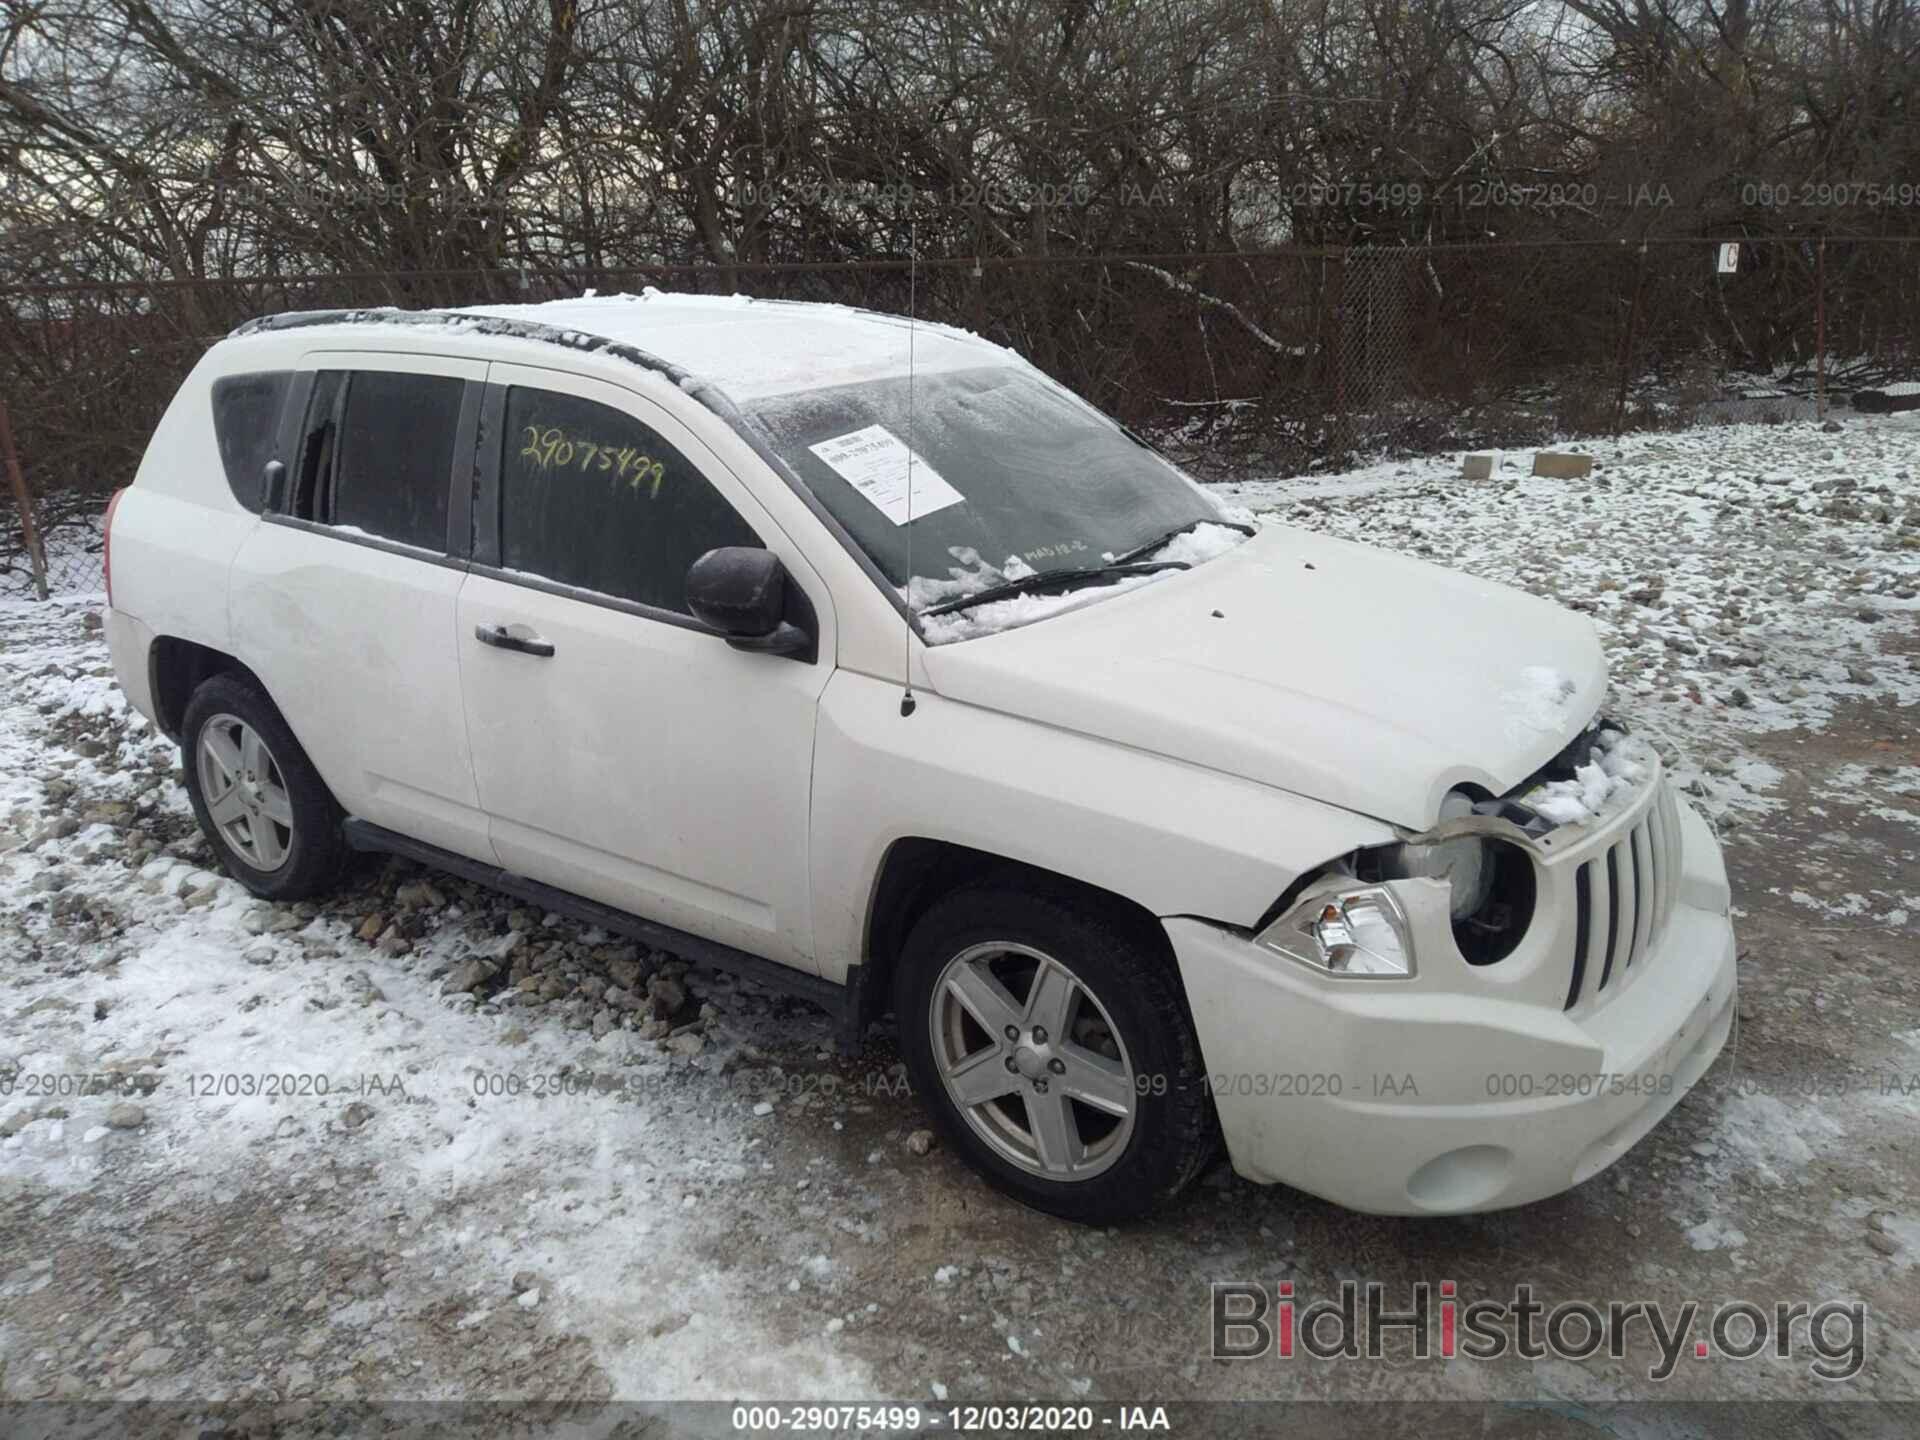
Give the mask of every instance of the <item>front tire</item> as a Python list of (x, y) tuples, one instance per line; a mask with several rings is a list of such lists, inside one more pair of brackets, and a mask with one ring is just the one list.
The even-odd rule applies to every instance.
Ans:
[(181, 727), (185, 784), (197, 822), (227, 872), (258, 897), (278, 901), (302, 900), (325, 892), (336, 884), (349, 854), (342, 828), (343, 813), (275, 706), (255, 682), (230, 672), (210, 677), (192, 694)]
[(912, 1080), (948, 1140), (997, 1188), (1032, 1207), (1075, 1221), (1106, 1223), (1136, 1218), (1171, 1202), (1216, 1152), (1218, 1132), (1191, 1018), (1172, 961), (1153, 936), (1085, 899), (1000, 886), (977, 886), (959, 890), (935, 903), (915, 925), (899, 958), (894, 997), (901, 1047)]

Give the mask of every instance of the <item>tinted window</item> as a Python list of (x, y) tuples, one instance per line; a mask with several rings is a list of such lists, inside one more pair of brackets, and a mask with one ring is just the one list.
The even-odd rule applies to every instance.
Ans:
[(691, 564), (709, 549), (725, 546), (760, 546), (759, 538), (689, 462), (653, 430), (627, 414), (591, 401), (539, 389), (513, 387), (508, 391), (502, 472), (501, 557), (505, 567), (652, 606), (687, 614), (685, 579)]
[(288, 511), (299, 518), (362, 530), (371, 535), (435, 551), (446, 550), (451, 469), (465, 382), (453, 377), (375, 371), (319, 372), (308, 409)]
[(261, 511), (263, 467), (274, 455), (279, 415), (291, 381), (291, 372), (262, 372), (220, 378), (212, 386), (212, 405), (215, 434), (227, 480), (236, 499), (250, 510)]

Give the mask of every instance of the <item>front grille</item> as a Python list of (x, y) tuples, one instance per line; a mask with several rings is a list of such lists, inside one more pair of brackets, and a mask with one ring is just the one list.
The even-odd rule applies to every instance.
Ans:
[(1566, 1010), (1621, 983), (1658, 943), (1678, 892), (1680, 833), (1677, 803), (1663, 777), (1654, 799), (1627, 830), (1600, 853), (1580, 863), (1575, 873), (1576, 927)]

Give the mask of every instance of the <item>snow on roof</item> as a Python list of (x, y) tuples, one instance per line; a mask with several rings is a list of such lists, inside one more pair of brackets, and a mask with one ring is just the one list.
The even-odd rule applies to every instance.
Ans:
[(639, 349), (717, 385), (737, 401), (907, 373), (911, 333), (912, 365), (917, 374), (996, 364), (1020, 363), (1013, 354), (963, 330), (921, 321), (910, 326), (906, 318), (831, 304), (668, 293), (649, 288), (641, 294), (595, 295), (535, 303), (474, 306), (443, 313), (534, 323), (597, 336)]

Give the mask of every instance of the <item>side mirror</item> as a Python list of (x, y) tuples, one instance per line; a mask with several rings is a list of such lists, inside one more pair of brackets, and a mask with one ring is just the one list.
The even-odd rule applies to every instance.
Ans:
[(788, 576), (781, 561), (771, 551), (754, 547), (730, 546), (707, 551), (689, 569), (686, 585), (687, 601), (693, 616), (722, 635), (733, 648), (758, 653), (799, 656), (814, 643), (807, 631), (785, 619), (788, 609)]

